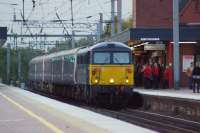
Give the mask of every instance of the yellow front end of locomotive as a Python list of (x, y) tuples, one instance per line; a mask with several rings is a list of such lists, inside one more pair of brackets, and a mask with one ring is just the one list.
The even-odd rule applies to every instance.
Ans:
[(90, 65), (90, 85), (117, 85), (132, 86), (134, 83), (134, 67), (131, 63), (131, 65)]

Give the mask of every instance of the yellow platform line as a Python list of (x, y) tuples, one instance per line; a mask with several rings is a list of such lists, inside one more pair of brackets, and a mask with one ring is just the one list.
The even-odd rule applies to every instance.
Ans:
[(54, 132), (57, 133), (64, 133), (64, 132), (51, 123), (49, 122), (45, 119), (37, 115), (30, 110), (26, 108), (20, 104), (16, 102), (7, 96), (1, 93), (0, 94), (0, 95), (6, 99), (8, 101), (15, 105), (22, 110), (32, 117), (36, 119), (50, 129)]

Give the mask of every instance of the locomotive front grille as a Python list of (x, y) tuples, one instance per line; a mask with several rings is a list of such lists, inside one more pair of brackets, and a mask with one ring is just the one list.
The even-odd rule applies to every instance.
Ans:
[(133, 65), (90, 65), (90, 85), (133, 85), (134, 82), (133, 77)]

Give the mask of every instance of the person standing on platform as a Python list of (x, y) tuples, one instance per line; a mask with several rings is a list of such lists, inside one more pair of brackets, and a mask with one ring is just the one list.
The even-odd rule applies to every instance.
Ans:
[(194, 67), (193, 62), (189, 65), (191, 66), (187, 69), (186, 74), (188, 78), (188, 85), (189, 89), (192, 89), (192, 72)]
[(159, 87), (162, 88), (163, 87), (162, 82), (163, 84), (163, 73), (164, 69), (163, 71), (164, 67), (163, 69), (163, 64), (158, 64), (159, 74), (158, 79)]
[(146, 89), (150, 89), (151, 87), (151, 80), (152, 70), (150, 65), (148, 64), (150, 63), (146, 63), (146, 64), (143, 70), (144, 76), (144, 88)]
[(158, 89), (159, 83), (159, 69), (157, 63), (154, 63), (154, 65), (152, 69), (153, 79), (153, 87), (154, 89)]
[(143, 77), (142, 79), (143, 75), (142, 73), (143, 65), (142, 67), (141, 63), (138, 64), (137, 73), (137, 84), (138, 86), (142, 86), (143, 81)]
[(134, 68), (134, 77), (135, 85), (137, 88), (138, 84), (138, 68), (139, 66), (137, 62)]
[(170, 70), (168, 65), (167, 65), (164, 71), (163, 78), (163, 89), (165, 89), (169, 88), (169, 82)]
[(196, 63), (196, 64), (192, 72), (192, 86), (193, 92), (194, 94), (197, 90), (197, 93), (199, 93), (200, 85), (200, 63)]

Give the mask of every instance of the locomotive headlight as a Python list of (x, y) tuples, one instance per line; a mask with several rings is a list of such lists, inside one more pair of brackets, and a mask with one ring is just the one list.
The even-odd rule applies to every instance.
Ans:
[(126, 79), (126, 83), (129, 83), (129, 81), (130, 80)]
[(98, 79), (95, 79), (94, 82), (97, 83), (98, 83)]
[(111, 78), (109, 81), (110, 83), (114, 83), (114, 79)]

